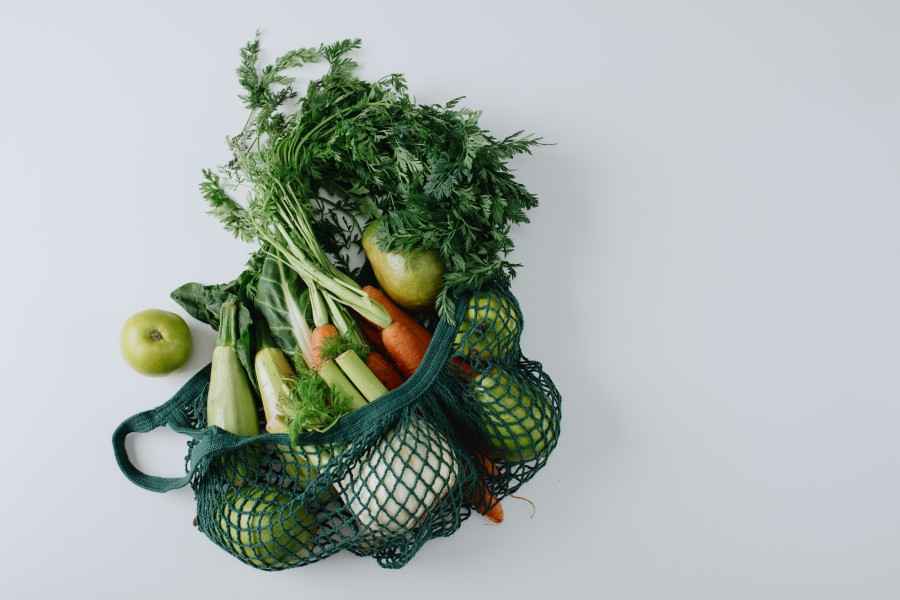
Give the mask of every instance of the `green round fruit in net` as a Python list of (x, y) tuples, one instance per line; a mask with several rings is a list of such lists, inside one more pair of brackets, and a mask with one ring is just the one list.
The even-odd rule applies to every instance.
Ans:
[(288, 477), (302, 483), (311, 481), (318, 476), (320, 468), (328, 462), (330, 454), (326, 451), (312, 445), (297, 447), (290, 444), (277, 444), (275, 447), (282, 466), (283, 473)]
[(512, 300), (502, 294), (490, 291), (474, 293), (469, 300), (465, 317), (459, 325), (454, 344), (458, 351), (469, 359), (485, 361), (509, 355), (517, 351), (519, 338), (521, 331), (521, 317), (518, 309)]
[(483, 426), (489, 442), (500, 458), (515, 462), (534, 459), (550, 445), (553, 435), (553, 422), (550, 408), (540, 388), (509, 371), (499, 367), (493, 367), (476, 376), (473, 383), (474, 396), (481, 409)]
[(219, 523), (224, 542), (232, 553), (257, 567), (279, 569), (297, 565), (311, 556), (317, 525), (315, 518), (303, 509), (302, 505), (279, 491), (257, 487), (244, 487), (228, 492), (222, 505)]

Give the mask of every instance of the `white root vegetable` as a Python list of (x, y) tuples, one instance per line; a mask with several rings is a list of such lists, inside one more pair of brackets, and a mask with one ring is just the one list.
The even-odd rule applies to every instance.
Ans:
[(346, 505), (364, 527), (374, 533), (392, 534), (413, 529), (433, 506), (439, 503), (456, 483), (460, 467), (445, 437), (424, 420), (416, 419), (400, 431), (389, 432), (374, 449), (366, 453), (354, 464), (341, 482), (340, 491)]

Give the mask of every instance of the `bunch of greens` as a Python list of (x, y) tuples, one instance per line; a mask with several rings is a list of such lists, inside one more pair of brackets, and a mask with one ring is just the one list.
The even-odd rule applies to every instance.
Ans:
[[(479, 113), (459, 106), (460, 97), (441, 105), (418, 105), (408, 93), (404, 77), (395, 73), (372, 83), (358, 78), (350, 52), (360, 47), (360, 40), (344, 40), (333, 44), (290, 51), (266, 66), (259, 66), (260, 45), (258, 37), (242, 48), (238, 77), (245, 92), (241, 97), (249, 112), (245, 126), (228, 141), (234, 157), (217, 171), (206, 170), (201, 188), (213, 214), (234, 234), (246, 240), (259, 239), (260, 224), (269, 221), (278, 210), (268, 198), (289, 197), (302, 204), (315, 237), (332, 260), (353, 276), (350, 259), (359, 252), (362, 227), (371, 219), (382, 218), (385, 232), (378, 241), (387, 251), (436, 250), (446, 264), (445, 284), (437, 304), (443, 316), (450, 314), (448, 297), (459, 291), (478, 288), (492, 280), (508, 281), (517, 267), (506, 259), (513, 246), (509, 234), (511, 225), (527, 221), (526, 210), (537, 205), (537, 198), (513, 177), (508, 162), (516, 155), (530, 152), (540, 139), (518, 133), (498, 139), (478, 125)], [(326, 74), (308, 85), (305, 95), (299, 97), (289, 70), (322, 59), (330, 65)], [(230, 190), (243, 186), (252, 189), (252, 200), (245, 208), (231, 197)]]

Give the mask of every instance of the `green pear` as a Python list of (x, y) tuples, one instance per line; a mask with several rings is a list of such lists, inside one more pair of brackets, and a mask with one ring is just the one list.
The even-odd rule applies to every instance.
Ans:
[(390, 252), (379, 248), (378, 237), (381, 233), (382, 225), (380, 221), (374, 221), (363, 231), (362, 242), (363, 248), (381, 288), (392, 300), (405, 309), (416, 310), (431, 308), (443, 285), (444, 265), (438, 253), (432, 250), (422, 250), (406, 252)]

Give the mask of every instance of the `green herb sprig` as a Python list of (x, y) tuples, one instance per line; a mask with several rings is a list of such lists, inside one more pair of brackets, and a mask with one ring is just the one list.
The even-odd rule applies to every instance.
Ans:
[(353, 408), (350, 400), (334, 387), (329, 387), (325, 381), (307, 369), (300, 368), (295, 379), (290, 382), (290, 394), (281, 400), (281, 407), (288, 424), (288, 432), (294, 444), (300, 434), (307, 432), (323, 432), (333, 427), (342, 416), (351, 412)]

